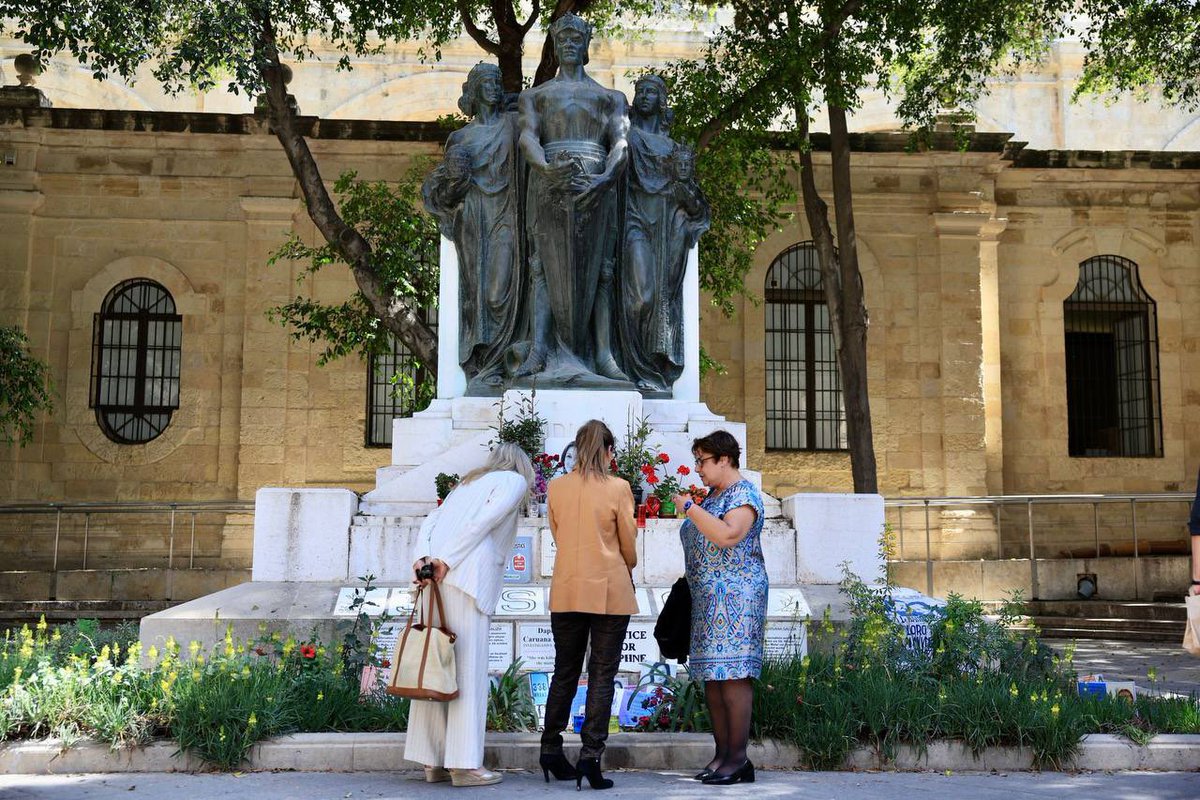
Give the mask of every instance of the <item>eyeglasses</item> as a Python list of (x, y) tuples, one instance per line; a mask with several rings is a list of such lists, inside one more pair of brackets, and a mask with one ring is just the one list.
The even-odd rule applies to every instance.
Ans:
[(701, 458), (695, 459), (694, 463), (695, 467), (699, 468), (703, 466), (707, 461), (712, 460), (716, 461), (716, 457), (712, 456), (705, 456)]

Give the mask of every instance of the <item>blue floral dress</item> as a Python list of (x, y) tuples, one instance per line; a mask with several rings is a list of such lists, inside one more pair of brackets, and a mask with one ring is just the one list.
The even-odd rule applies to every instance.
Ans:
[(759, 491), (748, 481), (743, 479), (701, 502), (702, 508), (721, 518), (729, 511), (745, 505), (754, 508), (756, 518), (748, 533), (737, 545), (724, 550), (709, 542), (690, 520), (685, 521), (680, 531), (685, 557), (686, 575), (692, 597), (692, 607), (689, 670), (694, 678), (706, 680), (729, 680), (759, 676), (762, 669), (768, 581), (761, 544), (763, 524), (763, 503)]

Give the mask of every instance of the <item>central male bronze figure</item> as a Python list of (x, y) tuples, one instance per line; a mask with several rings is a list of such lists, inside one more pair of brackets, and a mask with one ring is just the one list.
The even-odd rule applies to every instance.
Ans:
[(613, 303), (619, 233), (617, 184), (626, 160), (628, 122), (625, 95), (602, 86), (585, 73), (592, 30), (590, 24), (574, 14), (563, 15), (550, 28), (560, 68), (554, 79), (522, 92), (519, 98), (519, 148), (529, 168), (526, 214), (532, 287), (532, 347), (516, 375), (534, 379), (542, 385), (601, 388), (633, 388), (614, 356)]

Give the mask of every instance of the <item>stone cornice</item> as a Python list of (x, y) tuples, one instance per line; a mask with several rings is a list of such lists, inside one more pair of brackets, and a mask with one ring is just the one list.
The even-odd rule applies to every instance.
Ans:
[(1200, 170), (1200, 151), (1113, 151), (1067, 150), (1030, 150), (1022, 149), (1007, 156), (1015, 169), (1132, 169), (1175, 170)]
[(1007, 219), (995, 217), (992, 211), (955, 211), (951, 212), (936, 212), (931, 215), (940, 238), (958, 238), (981, 239), (985, 241), (993, 241), (1007, 226)]
[[(854, 153), (956, 153), (997, 155), (1013, 169), (1119, 169), (1200, 170), (1200, 151), (1104, 151), (1027, 149), (1024, 142), (1014, 141), (1009, 133), (974, 132), (963, 142), (954, 133), (938, 132), (921, 141), (904, 131), (850, 133), (850, 145)], [(126, 132), (245, 135), (270, 135), (269, 125), (262, 115), (247, 114), (50, 108), (0, 108), (0, 128), (121, 131)], [(299, 118), (300, 131), (311, 140), (444, 142), (450, 130), (435, 122), (329, 119), (306, 116)], [(829, 134), (818, 132), (811, 135), (814, 152), (829, 152)], [(779, 150), (794, 150), (795, 144), (788, 136), (771, 136), (771, 145)]]
[[(0, 108), (0, 127), (41, 128), (60, 130), (100, 130), (128, 132), (245, 135), (269, 134), (269, 127), (262, 115), (179, 112), (53, 108)], [(300, 131), (309, 139), (320, 140), (408, 141), (442, 143), (450, 131), (436, 122), (324, 119), (303, 115), (299, 120)], [(1010, 133), (973, 133), (962, 148), (954, 133), (935, 133), (926, 142), (916, 143), (909, 133), (901, 131), (851, 133), (850, 142), (852, 151), (862, 153), (953, 152), (1005, 154), (1012, 149)], [(829, 134), (817, 132), (812, 135), (813, 147), (816, 152), (829, 152)], [(781, 135), (772, 137), (771, 144), (779, 150), (793, 149), (795, 143)]]

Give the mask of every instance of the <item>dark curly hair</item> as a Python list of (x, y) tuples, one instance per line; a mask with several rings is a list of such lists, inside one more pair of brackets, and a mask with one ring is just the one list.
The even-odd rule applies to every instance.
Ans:
[(730, 465), (735, 468), (740, 467), (740, 447), (735, 437), (725, 430), (716, 430), (705, 436), (695, 439), (692, 444), (692, 451), (694, 456), (697, 452), (702, 452), (713, 457), (718, 460), (722, 457), (728, 457)]

